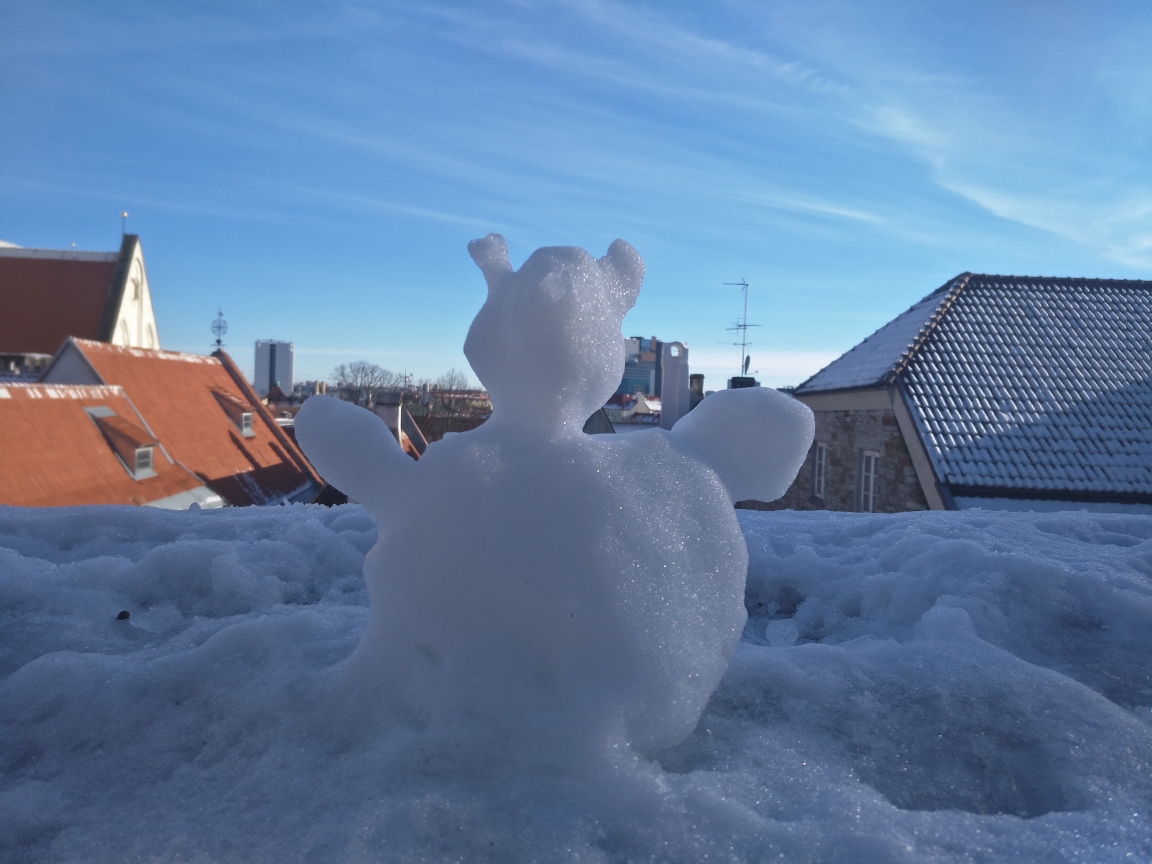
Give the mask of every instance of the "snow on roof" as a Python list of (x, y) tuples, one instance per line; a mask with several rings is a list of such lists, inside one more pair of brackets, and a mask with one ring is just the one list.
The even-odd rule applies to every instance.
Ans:
[(157, 443), (154, 436), (140, 433), (141, 419), (120, 386), (96, 386), (9, 384), (0, 387), (0, 504), (35, 507), (93, 504), (146, 504), (200, 488), (202, 482), (189, 471), (165, 457), (158, 447), (151, 464), (155, 475), (136, 480), (117, 456), (116, 444), (108, 435), (126, 434), (137, 446)]
[(914, 349), (927, 332), (941, 307), (945, 305), (968, 274), (962, 274), (929, 295), (804, 382), (795, 390), (796, 396), (819, 392), (880, 386), (884, 381)]
[(900, 377), (937, 475), (955, 492), (1011, 489), (1137, 499), (1152, 494), (1152, 288), (1151, 281), (989, 276), (972, 276)]
[(1152, 493), (1152, 281), (961, 274), (801, 385), (796, 395), (855, 388), (871, 388), (899, 381), (938, 476), (956, 494), (977, 494), (1008, 490), (1133, 500)]

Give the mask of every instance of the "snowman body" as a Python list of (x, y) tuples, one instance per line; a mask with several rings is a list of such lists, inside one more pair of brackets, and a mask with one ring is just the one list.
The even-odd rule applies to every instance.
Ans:
[(493, 417), (480, 428), (433, 443), (418, 463), (409, 460), (375, 415), (333, 399), (309, 399), (298, 416), (297, 437), (324, 477), (362, 503), (380, 526), (378, 542), (364, 563), (371, 602), (370, 623), (354, 661), (385, 705), (417, 724), (474, 731), (553, 753), (558, 743), (578, 754), (621, 743), (647, 753), (688, 736), (725, 669), (745, 622), (743, 596), (748, 556), (732, 506), (735, 496), (777, 498), (795, 475), (811, 441), (812, 417), (806, 407), (773, 391), (713, 394), (668, 433), (659, 429), (626, 435), (585, 436), (582, 423), (614, 392), (624, 366), (621, 320), (638, 293), (644, 268), (634, 249), (618, 240), (601, 260), (569, 246), (537, 250), (519, 271), (512, 271), (502, 238), (493, 235), (469, 245), (488, 282), (489, 297), (470, 329), (464, 352), (492, 398)]

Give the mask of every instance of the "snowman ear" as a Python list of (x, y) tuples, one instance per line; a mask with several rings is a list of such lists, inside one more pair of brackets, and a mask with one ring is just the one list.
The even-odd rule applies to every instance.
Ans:
[(469, 242), (468, 247), (469, 254), (483, 273), (490, 292), (501, 282), (506, 275), (512, 272), (506, 241), (501, 235), (494, 233), (489, 233), (486, 237)]
[(618, 295), (626, 311), (633, 306), (639, 293), (644, 276), (644, 263), (635, 248), (622, 239), (617, 239), (610, 246), (606, 255), (599, 260), (601, 266), (610, 269), (617, 279)]

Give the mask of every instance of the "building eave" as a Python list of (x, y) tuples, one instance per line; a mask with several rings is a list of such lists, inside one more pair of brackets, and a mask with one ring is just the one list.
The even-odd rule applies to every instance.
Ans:
[(1059, 489), (1034, 489), (1015, 487), (969, 486), (952, 485), (949, 489), (953, 496), (965, 498), (992, 498), (1024, 500), (1063, 501), (1077, 503), (1152, 504), (1152, 494), (1147, 493)]

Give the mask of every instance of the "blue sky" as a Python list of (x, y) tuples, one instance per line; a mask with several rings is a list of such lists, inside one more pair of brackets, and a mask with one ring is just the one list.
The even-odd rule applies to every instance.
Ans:
[(465, 243), (492, 230), (506, 235), (516, 264), (541, 245), (581, 245), (599, 256), (617, 235), (636, 245), (649, 267), (644, 289), (624, 331), (687, 341), (693, 366), (714, 390), (736, 368), (739, 350), (723, 344), (740, 307), (740, 292), (721, 283), (748, 278), (755, 331), (752, 366), (767, 384), (794, 384), (961, 271), (1152, 278), (1152, 4), (1031, 2), (405, 3), (61, 3), (6, 0), (0, 20), (0, 239), (26, 246), (117, 249), (122, 208), (143, 243), (163, 347), (205, 352), (218, 304), (231, 324), (227, 349), (250, 370), (255, 338), (292, 339), (299, 378), (326, 377), (336, 363), (361, 358), (430, 378), (465, 364), (460, 346), (485, 290)]

